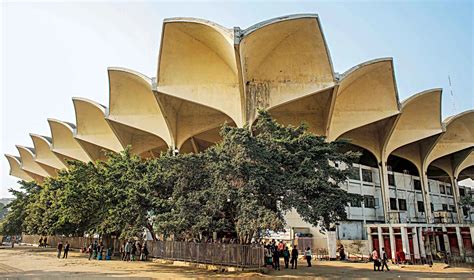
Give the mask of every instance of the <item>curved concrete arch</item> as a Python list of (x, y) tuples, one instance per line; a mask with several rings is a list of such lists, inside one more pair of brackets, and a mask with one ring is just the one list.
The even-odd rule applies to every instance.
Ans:
[(268, 111), (275, 120), (284, 125), (289, 125), (298, 126), (303, 122), (308, 125), (308, 131), (318, 135), (325, 136), (330, 107), (335, 89), (336, 88), (332, 87), (327, 89), (289, 101), (268, 109)]
[(384, 151), (387, 156), (393, 151), (400, 147), (419, 140), (442, 133), (443, 131), (441, 119), (441, 101), (442, 89), (436, 88), (418, 93), (403, 101), (401, 111), (385, 144)]
[(316, 14), (302, 14), (276, 18), (259, 23), (241, 32), (239, 48), (240, 64), (242, 68), (242, 75), (246, 104), (246, 119), (250, 122), (254, 119), (258, 108), (267, 109), (297, 98), (316, 92), (334, 85), (335, 81), (333, 68), (328, 48), (322, 30), (319, 18)]
[(10, 166), (10, 170), (9, 175), (13, 176), (25, 181), (33, 181), (34, 179), (23, 170), (22, 171), (21, 165), (20, 158), (12, 155), (5, 154)]
[(17, 148), (19, 152), (21, 160), (21, 167), (28, 175), (32, 177), (35, 181), (40, 183), (43, 182), (44, 178), (49, 177), (49, 175), (35, 160), (35, 150), (32, 148), (19, 145), (16, 145)]
[(242, 127), (244, 123), (242, 112), (243, 101), (241, 95), (237, 62), (234, 47), (234, 37), (233, 30), (226, 29), (218, 25), (205, 20), (185, 18), (174, 18), (164, 20), (163, 26), (157, 76), (157, 91), (211, 107), (224, 112), (232, 118), (235, 123)]
[(474, 166), (474, 150), (472, 150), (468, 156), (458, 165), (454, 172), (454, 177), (457, 178), (458, 178), (462, 171), (470, 167)]
[(122, 68), (108, 68), (109, 84), (109, 107), (108, 114), (106, 118), (124, 148), (125, 146), (131, 145), (133, 153), (140, 154), (153, 150), (166, 150), (173, 143), (171, 135), (167, 126), (165, 118), (153, 93), (151, 80), (142, 74), (134, 71)]
[(220, 126), (226, 122), (235, 124), (230, 116), (216, 109), (173, 96), (158, 92), (155, 92), (155, 96), (165, 116), (169, 128), (173, 136), (175, 147), (180, 149), (184, 142), (195, 135), (214, 129)]
[(394, 74), (393, 62), (391, 58), (383, 58), (366, 62), (358, 65), (345, 72), (338, 83), (338, 88), (331, 111), (327, 129), (328, 140), (333, 141), (345, 133), (351, 130), (398, 114), (399, 110), (398, 96)]
[(48, 137), (30, 133), (30, 136), (32, 139), (35, 150), (35, 160), (43, 169), (47, 171), (50, 176), (56, 176), (58, 171), (62, 169), (66, 168), (66, 166), (52, 151), (52, 139)]
[(425, 169), (434, 161), (447, 155), (455, 153), (462, 150), (474, 147), (474, 110), (469, 110), (447, 118), (444, 123), (446, 129), (444, 133), (440, 135), (436, 143), (427, 155), (424, 161)]
[(93, 101), (83, 98), (73, 98), (77, 126), (74, 137), (83, 148), (92, 160), (106, 160), (104, 150), (119, 152), (123, 150), (122, 145), (105, 119), (105, 113), (106, 109), (105, 106), (99, 104)]
[(52, 150), (55, 155), (61, 160), (63, 164), (67, 165), (67, 160), (76, 160), (84, 162), (89, 162), (91, 159), (84, 150), (74, 138), (75, 125), (71, 123), (66, 122), (55, 119), (49, 118), (48, 121), (50, 127), (52, 138)]
[(179, 149), (180, 153), (196, 153), (201, 152), (214, 145), (222, 140), (220, 133), (221, 126), (215, 128), (207, 130), (192, 136), (185, 140), (181, 145)]

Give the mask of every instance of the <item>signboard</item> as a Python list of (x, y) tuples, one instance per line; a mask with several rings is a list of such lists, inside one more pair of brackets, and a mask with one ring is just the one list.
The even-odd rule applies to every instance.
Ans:
[(285, 228), (284, 231), (276, 232), (270, 230), (266, 231), (265, 236), (265, 238), (269, 239), (282, 240), (291, 240), (291, 236), (290, 232), (291, 232), (290, 228)]

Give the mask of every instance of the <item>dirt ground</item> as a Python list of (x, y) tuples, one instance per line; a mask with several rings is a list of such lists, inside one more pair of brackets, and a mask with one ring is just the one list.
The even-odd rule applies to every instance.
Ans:
[(392, 265), (390, 272), (374, 272), (371, 263), (352, 263), (333, 261), (314, 262), (313, 267), (307, 268), (302, 260), (297, 270), (285, 269), (278, 271), (271, 270), (266, 274), (246, 272), (230, 273), (214, 272), (195, 268), (147, 262), (95, 261), (88, 261), (87, 256), (76, 251), (71, 251), (68, 259), (57, 259), (54, 249), (42, 249), (34, 247), (16, 247), (15, 249), (7, 248), (0, 249), (0, 279), (103, 279), (112, 277), (126, 279), (206, 279), (210, 278), (237, 279), (337, 279), (341, 278), (348, 279), (360, 278), (395, 279), (412, 279), (417, 278), (434, 279), (450, 279), (455, 278), (474, 279), (474, 271), (466, 268), (444, 268), (444, 265), (436, 264), (431, 268), (427, 266), (410, 266), (400, 267)]

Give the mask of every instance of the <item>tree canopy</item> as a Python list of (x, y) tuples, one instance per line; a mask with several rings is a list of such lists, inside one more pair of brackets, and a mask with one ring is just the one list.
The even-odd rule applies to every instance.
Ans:
[(214, 233), (234, 235), (242, 244), (260, 238), (262, 233), (268, 230), (278, 231), (285, 227), (284, 214), (293, 208), (307, 223), (329, 230), (335, 222), (346, 219), (346, 209), (348, 202), (362, 197), (348, 193), (340, 187), (351, 171), (340, 166), (349, 166), (359, 157), (358, 153), (344, 151), (345, 141), (326, 142), (326, 138), (309, 133), (305, 124), (296, 127), (279, 125), (267, 112), (260, 112), (257, 122), (252, 128), (240, 128), (224, 125), (221, 131), (222, 141), (200, 153), (174, 155), (170, 152), (164, 153), (158, 158), (144, 159), (132, 154), (129, 147), (120, 153), (108, 153), (108, 160), (91, 163), (70, 162), (68, 170), (62, 170), (55, 178), (47, 178), (41, 186), (31, 182), (20, 182), (21, 191), (10, 190), (16, 199), (8, 205), (11, 210), (0, 225), (0, 231), (5, 234), (19, 233), (81, 235), (88, 233), (119, 236), (125, 238), (140, 236), (146, 227), (154, 236), (172, 236), (185, 240), (197, 240), (212, 237)]

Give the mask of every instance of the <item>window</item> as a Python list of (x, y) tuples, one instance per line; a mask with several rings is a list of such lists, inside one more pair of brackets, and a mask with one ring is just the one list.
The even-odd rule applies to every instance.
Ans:
[(445, 186), (443, 185), (439, 185), (439, 189), (441, 194), (445, 194), (446, 193), (445, 190)]
[(390, 208), (391, 210), (395, 210), (399, 209), (397, 207), (397, 203), (396, 198), (390, 198)]
[(414, 179), (414, 188), (415, 190), (419, 190), (421, 191), (422, 189), (420, 180), (416, 179)]
[(375, 198), (375, 207), (379, 207), (379, 198)]
[(464, 209), (462, 209), (464, 217), (470, 216), (469, 215), (469, 208), (465, 207), (462, 208)]
[(448, 205), (446, 204), (442, 204), (442, 210), (444, 211), (448, 211)]
[(448, 195), (452, 195), (452, 190), (451, 186), (446, 186), (446, 194)]
[(367, 208), (375, 208), (375, 198), (372, 196), (365, 195), (364, 198), (364, 206)]
[(354, 167), (350, 167), (350, 169), (348, 171), (348, 178), (351, 179), (355, 180), (360, 181), (360, 178), (359, 169), (360, 168), (352, 166)]
[(465, 196), (465, 189), (464, 188), (460, 188), (459, 191), (460, 196)]
[(388, 174), (388, 182), (390, 186), (395, 186), (395, 179), (394, 174)]
[(406, 211), (407, 209), (406, 200), (404, 199), (398, 199), (399, 210), (401, 210)]
[(431, 212), (434, 212), (434, 204), (432, 203), (430, 203)]
[(418, 212), (425, 212), (424, 205), (423, 201), (417, 201), (417, 204)]
[(456, 209), (454, 205), (449, 205), (449, 211), (452, 212), (456, 212)]
[(362, 205), (361, 206), (361, 201), (359, 200), (354, 200), (356, 201), (351, 201), (350, 203), (351, 207), (361, 207)]
[(372, 172), (371, 170), (363, 169), (362, 170), (362, 177), (364, 182), (373, 182), (372, 176)]

